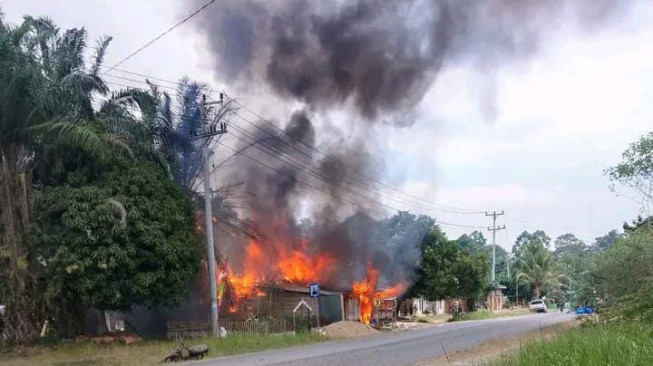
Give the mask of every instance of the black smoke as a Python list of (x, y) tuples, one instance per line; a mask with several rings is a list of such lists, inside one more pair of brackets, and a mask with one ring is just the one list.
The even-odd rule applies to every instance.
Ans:
[[(346, 102), (352, 102), (367, 121), (385, 120), (381, 116), (402, 112), (416, 105), (435, 81), (440, 70), (448, 65), (468, 62), (483, 71), (492, 72), (502, 65), (532, 57), (540, 48), (543, 38), (570, 22), (593, 32), (608, 26), (632, 1), (594, 0), (396, 0), (312, 1), (308, 0), (225, 0), (203, 12), (195, 23), (197, 31), (205, 35), (219, 77), (232, 82), (241, 80), (246, 85), (267, 84), (279, 95), (299, 100), (318, 108), (339, 106)], [(406, 125), (411, 121), (392, 119)], [(189, 2), (195, 7), (204, 1)]]
[[(378, 148), (365, 137), (380, 122), (406, 127), (414, 122), (402, 116), (414, 109), (437, 80), (441, 70), (459, 65), (471, 66), (488, 76), (481, 84), (483, 99), (480, 103), (489, 121), (493, 119), (496, 72), (504, 65), (532, 60), (548, 37), (570, 24), (582, 30), (597, 32), (618, 19), (631, 1), (593, 0), (356, 0), (343, 1), (291, 0), (221, 0), (199, 14), (192, 24), (205, 40), (220, 82), (258, 90), (263, 85), (283, 101), (303, 103), (303, 109), (280, 123), (284, 134), (273, 128), (250, 130), (251, 137), (240, 136), (238, 151), (268, 166), (263, 167), (241, 156), (223, 178), (229, 182), (242, 182), (249, 199), (245, 204), (246, 214), (270, 240), (273, 249), (275, 240), (289, 240), (300, 247), (302, 239), (308, 239), (313, 253), (332, 253), (341, 259), (333, 285), (345, 285), (360, 279), (368, 261), (380, 269), (381, 280), (389, 283), (402, 279), (410, 279), (414, 265), (419, 259), (419, 239), (429, 220), (404, 231), (389, 229), (418, 219), (398, 216), (383, 221), (378, 212), (384, 208), (369, 202), (381, 200), (374, 180), (382, 170), (374, 156)], [(345, 109), (355, 107), (345, 127), (331, 130), (328, 140), (317, 134), (325, 125), (314, 126), (311, 117), (324, 123), (331, 111)], [(186, 14), (204, 4), (204, 0), (187, 1)], [(233, 249), (232, 258), (243, 244), (236, 242), (223, 251)], [(297, 222), (300, 215), (310, 216), (311, 221)]]

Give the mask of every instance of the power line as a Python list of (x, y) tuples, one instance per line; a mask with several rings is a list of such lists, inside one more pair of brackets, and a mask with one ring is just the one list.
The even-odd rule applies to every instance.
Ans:
[(195, 11), (187, 17), (181, 21), (175, 24), (165, 31), (133, 52), (119, 61), (102, 74), (103, 75), (110, 71), (119, 66), (137, 54), (157, 41), (162, 38), (176, 28), (189, 20), (198, 14), (216, 1), (217, 0), (210, 0), (210, 1)]
[[(377, 184), (379, 184), (396, 192), (412, 198), (424, 201), (436, 206), (442, 207), (442, 211), (449, 211), (450, 213), (463, 214), (481, 214), (486, 211), (465, 210), (435, 203), (402, 191), (395, 187), (358, 171), (354, 168), (342, 162), (340, 163), (347, 169)], [(277, 130), (301, 144), (323, 156), (327, 156), (326, 154), (314, 147), (308, 144), (277, 126), (272, 122), (244, 105), (233, 98), (230, 98), (235, 104), (248, 111), (273, 128)]]
[[(352, 189), (347, 187), (320, 173), (315, 171), (312, 162), (308, 162), (281, 150), (273, 147), (261, 140), (255, 140), (255, 137), (241, 129), (235, 126), (231, 126), (237, 131), (244, 135), (256, 143), (254, 147), (260, 150), (259, 146), (263, 146), (276, 153), (270, 155), (271, 157), (285, 161), (282, 157), (285, 156), (292, 158), (299, 163), (293, 166), (301, 168), (303, 172), (307, 172), (319, 179), (335, 186), (341, 186), (355, 194), (360, 194), (352, 191)], [(354, 185), (350, 187), (355, 188), (364, 193), (373, 194), (377, 193), (382, 194), (382, 192), (376, 192)], [(388, 195), (387, 199), (402, 204), (406, 204), (406, 202)], [(309, 166), (303, 165), (299, 164), (306, 164)], [(250, 141), (244, 141), (249, 143)], [(412, 206), (417, 206), (413, 204)]]
[[(384, 212), (369, 208), (355, 202), (345, 200), (341, 197), (325, 191), (308, 183), (301, 180), (297, 180), (297, 182), (324, 194), (330, 197), (335, 198), (342, 202), (348, 202), (367, 210), (374, 211), (382, 215), (385, 214)], [(258, 160), (248, 155), (241, 152), (240, 155), (251, 161), (277, 173), (284, 174), (282, 171)], [(232, 151), (236, 152), (236, 149), (221, 142), (216, 143)]]
[[(436, 203), (410, 194), (402, 191), (397, 188), (365, 174), (343, 162), (339, 162), (346, 168), (344, 172), (351, 177), (360, 176), (375, 184), (404, 195), (411, 198), (403, 198), (404, 201), (411, 202), (412, 205), (424, 205), (423, 201), (432, 205), (429, 209), (451, 214), (481, 214), (485, 211), (478, 211), (462, 209)], [(298, 137), (288, 133), (271, 122), (267, 119), (246, 106), (235, 99), (230, 97), (222, 89), (221, 93), (234, 103), (252, 114), (275, 130), (280, 132), (279, 136), (275, 135), (268, 129), (266, 129), (237, 113), (234, 113), (242, 120), (269, 135), (277, 139), (283, 144), (310, 158), (314, 157), (295, 145), (291, 145), (280, 137), (285, 135), (304, 146), (324, 157), (326, 154), (313, 146), (308, 144)], [(172, 84), (178, 84), (170, 80), (155, 77), (144, 74), (122, 69), (117, 70), (119, 71), (138, 76), (155, 79), (164, 82)], [(122, 79), (147, 84), (146, 82), (112, 74), (111, 76)], [(176, 89), (172, 87), (154, 84), (163, 88)], [(361, 184), (369, 184), (359, 179), (355, 179)]]
[[(476, 214), (483, 213), (483, 211), (477, 211), (465, 210), (435, 203), (412, 195), (402, 191), (397, 188), (382, 182), (366, 175), (341, 162), (345, 168), (345, 174), (349, 173), (348, 175), (356, 182), (365, 186), (368, 183), (357, 178), (349, 172), (351, 171), (377, 184), (402, 194), (407, 197), (411, 197), (414, 199), (406, 198), (398, 198), (379, 189), (378, 193), (387, 195), (392, 201), (404, 203), (415, 207), (418, 206), (422, 209), (437, 211), (454, 214)], [(280, 138), (285, 135), (323, 156), (326, 156), (326, 154), (296, 137), (288, 133), (260, 115), (233, 98), (228, 97), (233, 103), (241, 107), (256, 116), (262, 121), (273, 127), (276, 130), (280, 131), (280, 135), (275, 135), (268, 129), (266, 129), (235, 112), (238, 117), (245, 122), (264, 132), (271, 137), (276, 139), (286, 146), (312, 159), (314, 157), (296, 146), (289, 143)], [(112, 74), (110, 76), (121, 79), (131, 81), (147, 84), (147, 82)], [(144, 74), (129, 71), (129, 70), (120, 69), (119, 71), (139, 76), (155, 78)], [(155, 79), (172, 84), (176, 82), (160, 78)], [(154, 84), (163, 88), (172, 89), (176, 89), (171, 87), (162, 85)], [(428, 206), (421, 202), (429, 203), (434, 206)], [(113, 84), (131, 87), (123, 84), (113, 83)], [(302, 159), (294, 158), (305, 163)], [(223, 161), (218, 167), (224, 165)], [(286, 153), (287, 157), (292, 155)], [(213, 169), (212, 173), (218, 168)], [(234, 156), (233, 154), (228, 159)], [(308, 169), (304, 166), (303, 169)]]
[[(262, 142), (261, 145), (267, 148), (269, 150), (264, 150), (260, 147), (255, 145), (248, 145), (256, 147), (260, 151), (271, 157), (279, 160), (295, 168), (304, 169), (301, 171), (307, 173), (311, 176), (333, 186), (339, 187), (338, 183), (309, 168), (280, 157), (284, 155), (291, 157), (290, 155), (280, 151)], [(397, 208), (363, 195), (346, 187), (341, 187), (357, 196), (362, 197), (370, 203), (388, 208), (394, 211), (402, 211)], [(436, 219), (436, 223), (440, 225), (454, 227), (480, 229), (484, 227), (480, 226), (468, 225), (448, 222)], [(240, 137), (236, 134), (231, 134), (237, 139), (246, 143), (248, 143), (255, 138), (237, 127), (232, 126), (232, 128), (239, 132), (240, 136), (245, 136), (246, 138)], [(250, 156), (243, 154), (241, 150), (236, 150), (232, 148), (236, 153), (245, 157), (251, 160), (257, 160)], [(276, 172), (282, 173), (284, 172), (275, 169)], [(366, 193), (370, 193), (369, 191), (361, 190)], [(357, 203), (350, 201), (349, 202), (359, 205)], [(311, 189), (316, 187), (310, 185)]]

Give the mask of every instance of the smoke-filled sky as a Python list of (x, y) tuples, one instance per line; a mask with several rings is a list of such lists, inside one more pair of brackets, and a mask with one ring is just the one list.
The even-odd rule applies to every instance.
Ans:
[[(628, 197), (615, 197), (601, 171), (618, 160), (626, 145), (651, 129), (653, 86), (653, 6), (649, 1), (563, 0), (545, 2), (536, 0), (452, 1), (369, 1), (361, 0), (329, 3), (313, 1), (218, 1), (199, 17), (183, 25), (121, 66), (126, 69), (171, 80), (187, 75), (225, 89), (244, 104), (282, 125), (296, 112), (303, 110), (315, 129), (315, 143), (331, 153), (361, 152), (352, 157), (366, 162), (365, 171), (416, 196), (450, 207), (471, 210), (507, 210), (501, 221), (509, 230), (498, 235), (498, 242), (506, 247), (522, 230), (544, 229), (552, 237), (571, 231), (588, 242), (638, 215), (638, 205)], [(169, 1), (48, 1), (28, 0), (1, 5), (9, 21), (18, 21), (23, 14), (47, 15), (63, 27), (86, 26), (92, 39), (105, 34), (115, 36), (105, 63), (109, 66), (156, 36), (204, 1), (181, 2)], [(456, 215), (439, 206), (427, 212), (447, 223), (486, 227), (489, 222), (483, 215)], [(443, 225), (451, 238), (473, 229)], [(417, 210), (386, 197), (379, 197), (387, 206)], [(112, 78), (116, 84), (139, 85), (134, 81)], [(239, 145), (227, 137), (224, 142)], [(218, 157), (229, 152), (218, 150)]]

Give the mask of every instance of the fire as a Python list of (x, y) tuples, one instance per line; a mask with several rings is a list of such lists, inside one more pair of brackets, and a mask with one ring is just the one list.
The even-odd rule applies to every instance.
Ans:
[(334, 261), (331, 257), (325, 255), (314, 257), (309, 257), (307, 254), (297, 250), (293, 250), (289, 256), (282, 256), (278, 263), (278, 267), (284, 280), (289, 282), (306, 283), (313, 281), (319, 281), (323, 279), (325, 272), (330, 269)]
[(360, 322), (364, 324), (369, 324), (373, 309), (374, 293), (378, 276), (378, 271), (370, 265), (368, 265), (366, 277), (362, 282), (355, 282), (352, 286), (352, 294), (359, 298), (360, 314)]
[[(242, 298), (256, 296), (265, 296), (265, 292), (259, 291), (258, 286), (268, 279), (281, 282), (285, 281), (305, 285), (310, 282), (324, 280), (328, 278), (330, 270), (335, 261), (331, 256), (324, 254), (312, 256), (307, 254), (308, 250), (288, 249), (280, 244), (275, 248), (274, 257), (264, 252), (260, 244), (254, 240), (250, 240), (245, 249), (245, 256), (242, 266), (242, 270), (237, 273), (232, 269), (228, 269), (228, 278), (236, 298)], [(307, 248), (306, 243), (302, 243), (299, 248)]]
[[(245, 254), (238, 272), (231, 268), (226, 269), (228, 282), (230, 286), (234, 300), (255, 297), (263, 297), (267, 294), (259, 287), (269, 280), (275, 282), (288, 282), (304, 286), (311, 282), (328, 282), (333, 276), (333, 268), (337, 267), (336, 259), (328, 253), (311, 254), (307, 242), (294, 243), (276, 242), (270, 247), (263, 247), (261, 243), (251, 239), (245, 247)], [(397, 296), (403, 293), (407, 287), (406, 283), (398, 283), (387, 289), (377, 290), (378, 270), (370, 263), (367, 268), (366, 277), (361, 281), (352, 283), (351, 295), (359, 300), (360, 310), (360, 321), (365, 324), (369, 324), (374, 311), (375, 300)], [(236, 312), (236, 306), (232, 306), (228, 312)]]
[(387, 288), (376, 293), (375, 294), (375, 299), (382, 299), (390, 297), (396, 297), (402, 294), (406, 291), (407, 287), (407, 284), (403, 282), (400, 282), (389, 288)]
[(243, 266), (244, 270), (242, 275), (237, 275), (230, 268), (228, 277), (236, 298), (250, 297), (254, 293), (259, 282), (264, 279), (264, 275), (263, 271), (266, 266), (266, 260), (260, 245), (253, 240), (250, 240), (245, 252), (246, 256)]
[(376, 291), (376, 287), (378, 276), (378, 270), (374, 268), (371, 264), (368, 264), (366, 278), (359, 282), (353, 284), (351, 293), (359, 299), (360, 309), (360, 322), (364, 324), (369, 324), (373, 312), (374, 304), (374, 300), (384, 299), (385, 298), (399, 296), (408, 288), (406, 283), (400, 282), (389, 288), (380, 291)]

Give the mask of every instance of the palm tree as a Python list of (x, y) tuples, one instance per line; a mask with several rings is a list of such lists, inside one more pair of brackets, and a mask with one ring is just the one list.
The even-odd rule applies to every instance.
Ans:
[(100, 40), (91, 68), (86, 70), (82, 57), (85, 47), (86, 31), (73, 29), (61, 34), (48, 18), (35, 19), (28, 16), (20, 26), (5, 25), (0, 14), (0, 241), (0, 280), (3, 284), (0, 288), (0, 294), (7, 305), (10, 336), (17, 341), (29, 340), (38, 335), (38, 326), (42, 319), (38, 301), (38, 292), (36, 288), (35, 269), (38, 265), (35, 253), (29, 242), (29, 190), (34, 171), (40, 161), (61, 162), (58, 156), (62, 147), (78, 149), (88, 155), (99, 155), (108, 141), (100, 124), (93, 121), (92, 97), (94, 93), (106, 93), (107, 89), (99, 75), (99, 67), (110, 38)]
[[(167, 168), (172, 179), (191, 194), (201, 174), (203, 158), (194, 137), (202, 128), (203, 118), (201, 112), (201, 97), (207, 90), (206, 85), (183, 78), (178, 83), (174, 98), (167, 92), (160, 92), (156, 85), (150, 84), (149, 98), (143, 96), (138, 102), (141, 108), (145, 107), (153, 113), (148, 115), (146, 123), (151, 136), (153, 145), (165, 160)], [(219, 106), (214, 115), (215, 119), (213, 123), (223, 122), (234, 109), (230, 101)], [(147, 103), (154, 103), (154, 105), (147, 105)]]
[(536, 242), (526, 243), (519, 254), (517, 265), (518, 269), (517, 277), (521, 282), (530, 284), (536, 298), (540, 298), (543, 292), (560, 287), (564, 284), (566, 278), (556, 264), (553, 254), (547, 250), (544, 246)]

